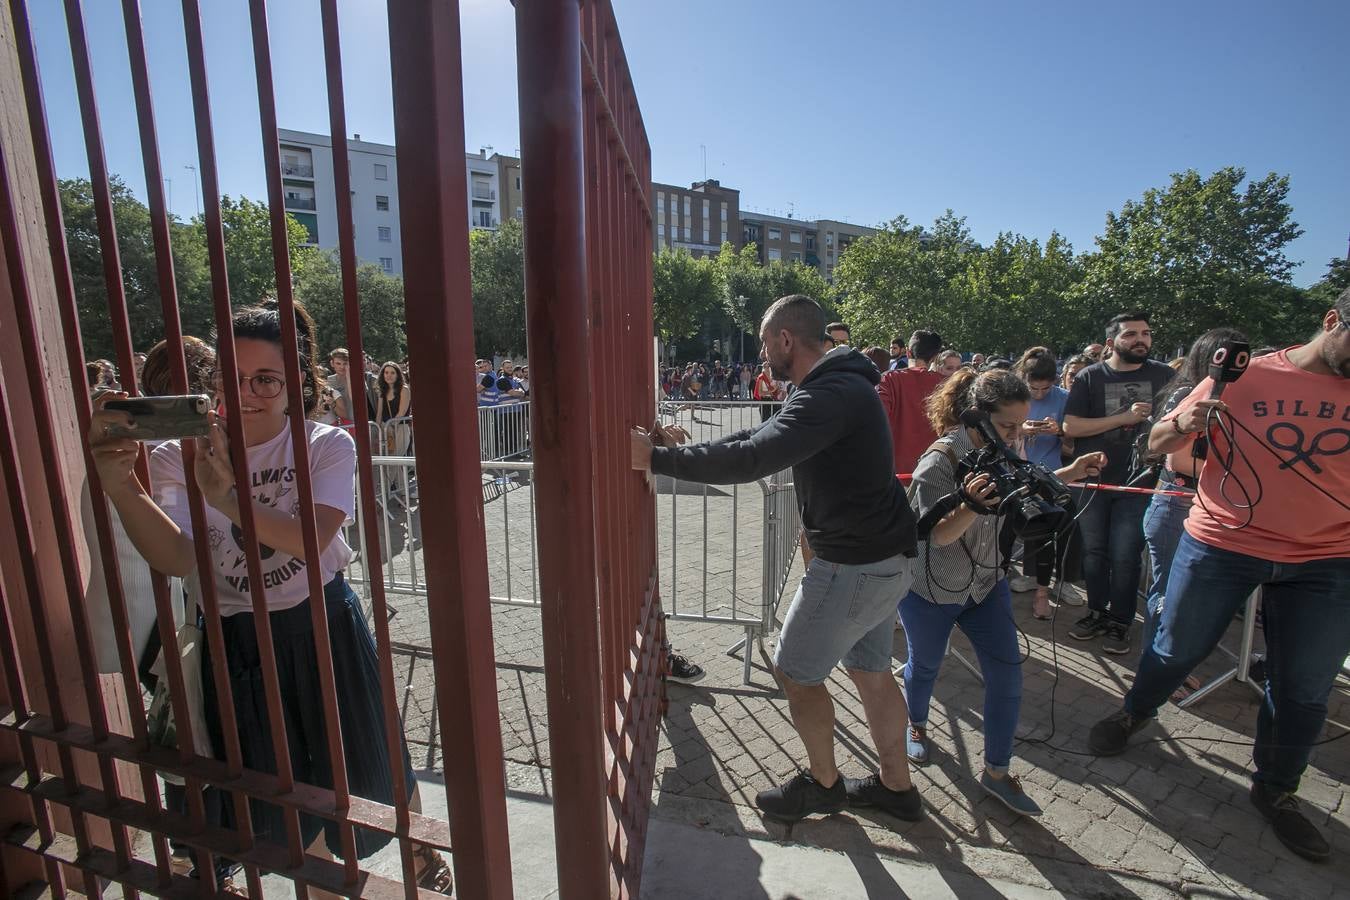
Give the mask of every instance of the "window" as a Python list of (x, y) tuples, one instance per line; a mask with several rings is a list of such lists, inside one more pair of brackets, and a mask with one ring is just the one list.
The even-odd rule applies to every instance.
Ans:
[(666, 227), (664, 223), (658, 223), (658, 237), (664, 237), (666, 233)]
[(374, 164), (374, 176), (375, 180), (388, 180), (388, 169), (386, 164)]
[(381, 242), (392, 242), (391, 227), (387, 226), (379, 226), (377, 230), (378, 232), (378, 240)]
[(523, 190), (522, 189), (521, 177), (518, 174), (515, 178), (515, 187), (517, 191)]
[[(683, 239), (687, 242), (691, 240), (691, 229), (687, 223), (683, 230)], [(688, 221), (686, 218), (686, 223)]]
[(379, 260), (380, 267), (387, 273), (392, 273), (393, 269), (393, 259), (389, 257), (381, 257)]
[(770, 248), (767, 252), (767, 258), (771, 261), (776, 261), (781, 259), (781, 251), (776, 248)]
[(789, 234), (789, 241), (793, 244), (802, 244), (802, 233), (798, 231), (791, 231)]
[(702, 240), (704, 244), (708, 244), (710, 241), (710, 229), (706, 220), (705, 221), (704, 226), (702, 230), (703, 236)]
[(802, 262), (802, 256), (801, 252), (797, 251), (792, 251), (790, 255), (791, 262)]
[(767, 239), (771, 241), (781, 241), (781, 230), (778, 228), (769, 228), (767, 232)]
[(721, 232), (721, 243), (727, 243), (728, 239), (728, 233), (726, 229), (726, 224), (724, 219), (723, 226)]
[(389, 204), (389, 197), (385, 195), (376, 195), (375, 199), (375, 203), (377, 211), (388, 211), (390, 207)]
[(659, 211), (664, 211), (665, 205), (665, 192), (657, 192), (657, 206)]
[(523, 207), (516, 207), (515, 214), (515, 218), (519, 219), (523, 219)]
[(691, 198), (688, 196), (683, 196), (683, 213), (685, 217), (689, 217), (691, 212)]
[(812, 252), (815, 248), (815, 234), (807, 234), (805, 238), (805, 249)]

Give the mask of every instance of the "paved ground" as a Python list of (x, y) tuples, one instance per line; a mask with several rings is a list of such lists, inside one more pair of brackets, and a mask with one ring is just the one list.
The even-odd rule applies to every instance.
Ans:
[[(708, 677), (696, 687), (673, 685), (659, 752), (647, 895), (658, 897), (815, 897), (820, 883), (784, 879), (801, 861), (783, 848), (815, 848), (844, 854), (831, 862), (810, 862), (804, 868), (855, 873), (851, 882), (835, 881), (830, 896), (936, 896), (944, 893), (913, 871), (914, 863), (932, 867), (948, 895), (1132, 897), (1217, 896), (1325, 897), (1350, 895), (1350, 738), (1316, 749), (1300, 795), (1330, 836), (1336, 854), (1329, 865), (1311, 865), (1283, 850), (1249, 805), (1247, 775), (1258, 695), (1249, 685), (1228, 684), (1187, 712), (1170, 706), (1140, 739), (1179, 738), (1143, 744), (1122, 757), (1101, 760), (1083, 754), (1089, 725), (1116, 707), (1131, 678), (1136, 655), (1119, 658), (1065, 638), (1078, 610), (1065, 606), (1051, 624), (1032, 619), (1027, 595), (1015, 605), (1027, 646), (1020, 743), (1013, 769), (1046, 812), (1039, 820), (1018, 819), (983, 795), (972, 775), (980, 766), (982, 686), (952, 658), (938, 681), (931, 720), (936, 759), (916, 776), (929, 814), (924, 822), (904, 825), (881, 814), (848, 813), (786, 827), (763, 823), (753, 808), (753, 794), (793, 774), (804, 756), (758, 647), (751, 685), (741, 685), (741, 662), (723, 653), (742, 633), (732, 626), (672, 621), (668, 629), (677, 648), (707, 667)], [(658, 504), (664, 530), (677, 520), (680, 537), (663, 543), (662, 584), (685, 612), (701, 609), (705, 578), (712, 611), (754, 615), (760, 598), (759, 490), (734, 493), (710, 492), (707, 502), (708, 564), (703, 564), (704, 495), (662, 495)], [(498, 605), (493, 614), (503, 746), (513, 787), (521, 796), (548, 799), (549, 753), (538, 612)], [(393, 637), (405, 646), (396, 659), (415, 764), (433, 778), (440, 768), (430, 659), (410, 648), (427, 645), (422, 600), (399, 597)], [(531, 598), (530, 488), (512, 486), (487, 504), (493, 594)], [(836, 700), (841, 767), (848, 775), (872, 771), (874, 760), (857, 698), (841, 672), (829, 681)], [(1329, 736), (1350, 725), (1350, 697), (1343, 681), (1331, 695)], [(691, 867), (661, 848), (663, 833), (677, 847), (739, 864)], [(1198, 674), (1207, 678), (1228, 667), (1218, 654)], [(410, 582), (412, 568), (405, 554), (393, 564), (399, 578)], [(897, 631), (896, 665), (904, 660), (903, 635)], [(951, 647), (974, 658), (959, 633)]]

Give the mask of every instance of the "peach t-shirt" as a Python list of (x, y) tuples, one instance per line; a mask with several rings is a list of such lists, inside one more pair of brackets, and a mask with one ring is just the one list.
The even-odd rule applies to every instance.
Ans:
[[(1234, 426), (1236, 446), (1245, 453), (1263, 488), (1253, 511), (1236, 508), (1223, 494), (1240, 504), (1247, 502), (1231, 475), (1221, 492), (1224, 471), (1217, 460), (1227, 451), (1227, 442), (1217, 427), (1209, 430), (1210, 447), (1199, 481), (1197, 498), (1185, 525), (1193, 538), (1209, 545), (1276, 562), (1297, 562), (1333, 558), (1350, 558), (1350, 512), (1325, 494), (1350, 504), (1350, 378), (1307, 372), (1288, 361), (1288, 349), (1253, 360), (1240, 380), (1227, 385), (1222, 396), (1234, 419), (1259, 437)], [(1169, 421), (1210, 394), (1213, 382), (1207, 378), (1162, 421)], [(1255, 497), (1256, 479), (1240, 455), (1232, 465), (1237, 477)], [(1298, 475), (1305, 476), (1327, 493), (1323, 494)], [(1242, 529), (1232, 528), (1246, 521), (1250, 512), (1252, 522)]]

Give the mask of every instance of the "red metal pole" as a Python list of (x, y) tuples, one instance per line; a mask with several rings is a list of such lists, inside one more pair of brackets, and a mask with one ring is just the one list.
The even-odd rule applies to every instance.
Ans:
[(532, 372), (531, 429), (535, 458), (539, 577), (555, 805), (554, 810), (560, 897), (593, 899), (610, 893), (606, 838), (606, 796), (598, 622), (591, 397), (565, 388), (590, 357), (583, 163), (580, 12), (576, 0), (519, 0), (516, 9), (522, 157), (529, 161), (524, 170), (527, 323)]
[(470, 898), (509, 898), (512, 894), (501, 744), (481, 490), (476, 398), (470, 387), (474, 356), (469, 259), (460, 30), (457, 3), (423, 0), (390, 0), (388, 5), (402, 234), (409, 237), (403, 249), (405, 299), (411, 363), (424, 383), (440, 385), (444, 404), (419, 405), (416, 448), (421, 508), (437, 512), (422, 519), (430, 628), (458, 892)]

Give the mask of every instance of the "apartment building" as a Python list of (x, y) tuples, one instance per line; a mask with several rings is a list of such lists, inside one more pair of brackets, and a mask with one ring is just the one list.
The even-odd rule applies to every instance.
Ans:
[[(355, 248), (358, 259), (378, 265), (388, 273), (401, 275), (401, 244), (397, 184), (397, 160), (393, 146), (362, 141), (359, 134), (347, 142), (350, 173)], [(308, 230), (311, 245), (327, 250), (338, 247), (337, 212), (331, 139), (327, 135), (279, 129), (285, 209)]]
[[(347, 141), (356, 256), (361, 262), (376, 264), (389, 274), (402, 275), (401, 244), (395, 148), (391, 145), (362, 141), (359, 134)], [(308, 229), (310, 245), (329, 251), (338, 248), (337, 211), (331, 138), (326, 135), (279, 128), (285, 209)], [(465, 155), (467, 192), (466, 215), (471, 228), (496, 229), (504, 214), (520, 216), (519, 159), (488, 156), (485, 149)], [(507, 172), (511, 173), (513, 192), (502, 190)]]
[(860, 237), (876, 233), (877, 229), (837, 221), (823, 219), (812, 221), (747, 211), (742, 211), (741, 217), (740, 247), (753, 243), (758, 247), (761, 265), (774, 262), (801, 263), (816, 268), (828, 280), (832, 280), (835, 265), (848, 245)]
[(521, 162), (519, 158), (495, 153), (490, 157), (498, 165), (498, 180), (500, 195), (501, 219), (513, 218), (519, 220), (523, 220), (523, 196), (521, 176)]
[(716, 255), (724, 241), (737, 244), (740, 230), (739, 191), (722, 186), (716, 179), (693, 183), (688, 189), (674, 185), (653, 183), (652, 191), (654, 215), (653, 228), (653, 247), (658, 250), (664, 248), (688, 250), (694, 256)]

